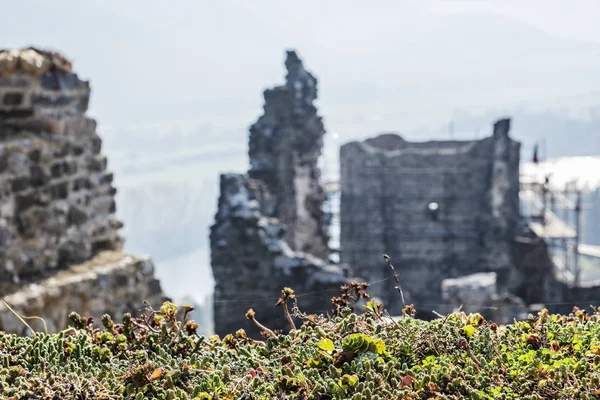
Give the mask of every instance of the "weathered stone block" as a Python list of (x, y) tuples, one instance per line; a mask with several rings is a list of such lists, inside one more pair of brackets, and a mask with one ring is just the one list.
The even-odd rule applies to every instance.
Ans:
[(83, 146), (75, 145), (76, 146), (71, 146), (71, 154), (75, 156), (79, 156), (81, 155), (85, 152), (85, 148)]
[(69, 182), (65, 181), (51, 185), (49, 188), (49, 192), (52, 199), (57, 200), (61, 199), (65, 199), (68, 197), (69, 189)]
[(521, 299), (506, 292), (501, 293), (498, 289), (497, 274), (493, 272), (477, 273), (470, 275), (457, 278), (443, 280), (441, 286), (443, 300), (456, 309), (460, 306), (461, 310), (467, 313), (480, 313), (485, 317), (499, 323), (507, 323), (513, 321), (514, 318), (521, 319), (525, 318), (527, 314), (527, 308), (525, 302)]
[(57, 162), (51, 166), (50, 171), (52, 178), (59, 178), (63, 175), (64, 171), (64, 163), (62, 162)]
[(107, 161), (106, 157), (103, 156), (90, 159), (88, 163), (88, 169), (93, 172), (101, 172), (105, 170), (107, 166)]
[(44, 170), (40, 165), (32, 165), (29, 170), (30, 174), (29, 180), (32, 186), (36, 187), (43, 186), (50, 181), (50, 177)]
[(23, 99), (24, 99), (23, 93), (19, 92), (7, 92), (9, 93), (5, 93), (2, 99), (2, 105), (10, 107), (19, 106), (23, 103)]
[(63, 170), (65, 174), (70, 175), (77, 173), (78, 169), (77, 163), (74, 161), (64, 161), (63, 164)]
[(98, 154), (101, 152), (102, 144), (102, 139), (97, 135), (95, 133), (91, 139), (92, 149), (93, 154)]
[(11, 179), (11, 190), (16, 193), (24, 190), (28, 188), (30, 184), (30, 180), (29, 176), (18, 176)]
[(447, 279), (443, 280), (441, 285), (442, 291), (442, 297), (444, 301), (451, 302), (458, 305), (463, 304), (467, 308), (476, 308), (484, 304), (490, 299), (497, 296), (497, 286), (496, 282), (497, 274), (493, 272), (487, 273), (477, 273), (470, 275), (457, 278)]
[(81, 177), (74, 180), (72, 184), (72, 189), (75, 193), (83, 189), (88, 190), (92, 188), (93, 186), (89, 177), (85, 176), (87, 177)]
[(69, 225), (81, 225), (86, 222), (89, 218), (88, 212), (81, 207), (75, 205), (71, 205), (69, 209), (68, 220)]
[(59, 146), (57, 150), (54, 151), (54, 157), (59, 158), (65, 157), (66, 156), (71, 153), (71, 143), (67, 142)]
[(0, 226), (0, 248), (5, 246), (10, 245), (11, 240), (11, 236), (12, 236), (9, 229), (5, 226)]
[[(90, 90), (88, 83), (80, 80), (71, 70), (70, 63), (55, 53), (34, 49), (10, 52), (0, 51), (0, 147), (0, 251), (2, 258), (0, 274), (7, 279), (0, 282), (0, 295), (5, 296), (27, 281), (38, 280), (54, 271), (86, 260), (104, 249), (119, 249), (123, 242), (117, 231), (123, 226), (111, 216), (115, 211), (114, 190), (110, 190), (111, 186), (97, 187), (101, 182), (112, 183), (112, 175), (106, 171), (107, 159), (100, 152), (101, 140), (96, 133), (96, 121), (85, 116)], [(23, 97), (18, 102), (16, 93)]]
[(103, 173), (98, 179), (98, 183), (101, 184), (108, 184), (112, 183), (114, 178), (113, 173)]
[[(145, 257), (133, 256), (116, 252), (105, 252), (99, 254), (94, 258), (80, 265), (76, 265), (34, 285), (29, 285), (5, 298), (8, 304), (19, 313), (26, 316), (36, 315), (42, 317), (47, 324), (51, 334), (68, 327), (68, 313), (75, 310), (81, 315), (93, 317), (97, 322), (105, 312), (116, 317), (126, 312), (137, 314), (145, 301), (157, 308), (165, 299), (159, 284), (147, 266), (151, 261)], [(9, 333), (30, 334), (24, 326), (4, 305), (0, 305), (0, 329)], [(38, 332), (43, 329), (38, 320), (27, 321)], [(147, 293), (141, 298), (138, 293)]]
[(0, 174), (6, 172), (9, 166), (9, 154), (8, 154), (4, 152), (0, 153)]
[(33, 150), (29, 152), (28, 156), (30, 161), (34, 162), (35, 163), (39, 163), (41, 158), (41, 150), (39, 149), (33, 149)]

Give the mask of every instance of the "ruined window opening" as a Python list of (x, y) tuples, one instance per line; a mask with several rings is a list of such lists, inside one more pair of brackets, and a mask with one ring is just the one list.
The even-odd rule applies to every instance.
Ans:
[(430, 202), (427, 207), (428, 208), (428, 212), (432, 220), (436, 221), (438, 220), (439, 208), (439, 204), (436, 202)]

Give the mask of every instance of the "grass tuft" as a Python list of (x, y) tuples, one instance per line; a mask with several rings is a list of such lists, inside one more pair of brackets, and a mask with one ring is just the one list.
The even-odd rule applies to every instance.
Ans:
[[(149, 307), (138, 319), (126, 314), (118, 321), (105, 314), (98, 328), (91, 319), (70, 313), (72, 327), (57, 334), (37, 333), (32, 337), (20, 337), (0, 332), (0, 399), (203, 399), (207, 400), (226, 399), (493, 399), (600, 398), (600, 314), (575, 308), (569, 315), (551, 315), (545, 310), (523, 321), (501, 327), (477, 314), (453, 313), (428, 322), (413, 318), (414, 307), (406, 305), (403, 318), (393, 321), (380, 303), (370, 299), (359, 314), (353, 310), (357, 301), (368, 297), (366, 284), (355, 283), (343, 287), (340, 296), (334, 299), (331, 316), (307, 315), (301, 312), (291, 289), (285, 288), (279, 303), (285, 318), (299, 322), (289, 334), (274, 332), (258, 323), (254, 310), (247, 312), (248, 323), (261, 327), (264, 338), (250, 338), (243, 329), (222, 338), (216, 335), (206, 338), (196, 334), (197, 324), (189, 320), (177, 320), (177, 305), (166, 302), (157, 311)], [(185, 315), (191, 307), (183, 307)]]

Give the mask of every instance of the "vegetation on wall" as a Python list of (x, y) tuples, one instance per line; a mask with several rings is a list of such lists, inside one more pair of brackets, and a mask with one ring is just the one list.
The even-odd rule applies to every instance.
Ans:
[(454, 313), (429, 322), (415, 319), (413, 306), (406, 306), (402, 318), (392, 319), (380, 303), (370, 300), (358, 310), (357, 301), (368, 297), (368, 284), (354, 283), (343, 288), (340, 296), (332, 299), (333, 309), (328, 316), (305, 315), (299, 309), (293, 290), (285, 287), (277, 304), (293, 328), (287, 333), (273, 331), (260, 323), (260, 311), (249, 310), (246, 317), (263, 331), (263, 338), (249, 338), (243, 329), (224, 337), (201, 337), (196, 334), (197, 324), (186, 319), (191, 307), (179, 307), (167, 302), (157, 311), (149, 307), (138, 319), (126, 313), (118, 323), (105, 314), (98, 328), (91, 319), (71, 313), (71, 328), (57, 334), (35, 333), (30, 338), (0, 333), (0, 397), (4, 399), (275, 399), (491, 399), (600, 398), (600, 315), (597, 309), (590, 313), (576, 308), (571, 315), (550, 315), (544, 310), (524, 321), (501, 327), (477, 314)]

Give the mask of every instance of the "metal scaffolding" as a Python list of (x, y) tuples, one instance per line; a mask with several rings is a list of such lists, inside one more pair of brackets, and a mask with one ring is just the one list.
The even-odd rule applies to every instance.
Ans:
[(575, 185), (558, 189), (552, 187), (549, 176), (545, 177), (543, 182), (536, 181), (527, 176), (521, 176), (520, 192), (521, 210), (521, 216), (535, 234), (546, 241), (553, 261), (558, 270), (576, 285), (581, 283), (580, 253), (581, 231), (581, 212), (582, 192)]

